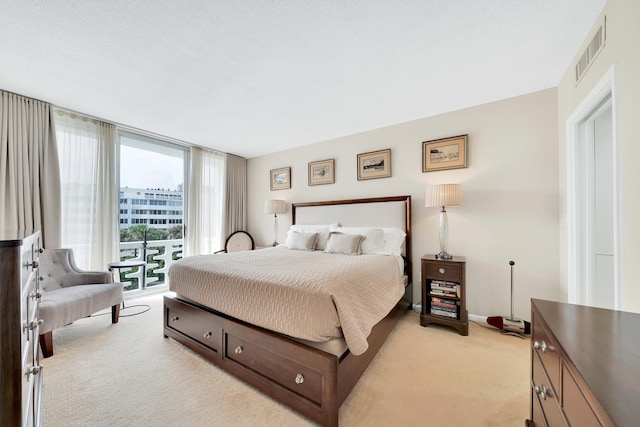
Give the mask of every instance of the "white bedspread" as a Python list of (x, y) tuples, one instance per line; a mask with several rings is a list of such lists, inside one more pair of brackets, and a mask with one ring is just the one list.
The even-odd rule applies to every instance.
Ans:
[(393, 256), (368, 254), (355, 256), (332, 254), (316, 251), (298, 251), (280, 247), (252, 251), (188, 257), (173, 263), (169, 271), (170, 290), (189, 299), (220, 312), (255, 325), (294, 337), (312, 341), (321, 342), (344, 335), (350, 351), (356, 355), (361, 354), (368, 348), (367, 338), (373, 326), (387, 315), (404, 293), (401, 258)]

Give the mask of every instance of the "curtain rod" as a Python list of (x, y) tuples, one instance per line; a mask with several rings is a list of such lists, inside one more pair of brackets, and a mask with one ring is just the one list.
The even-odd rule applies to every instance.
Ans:
[(76, 115), (81, 118), (89, 120), (94, 120), (113, 125), (122, 130), (138, 134), (152, 138), (157, 139), (186, 147), (190, 147), (192, 146), (225, 154), (229, 154), (222, 151), (180, 140), (175, 138), (169, 137), (116, 122), (104, 119), (67, 108), (56, 105), (47, 101), (24, 95), (11, 91), (0, 89), (0, 91), (36, 101), (49, 104), (53, 110), (58, 112)]
[(112, 121), (107, 120), (91, 115), (66, 108), (57, 106), (52, 104), (52, 107), (59, 113), (75, 115), (83, 119), (94, 120), (110, 124), (117, 127), (120, 130), (156, 139), (186, 147), (198, 147), (207, 150), (209, 150), (224, 154), (229, 154), (219, 150), (213, 149), (209, 147), (205, 147), (174, 138), (162, 135), (149, 131), (144, 130)]

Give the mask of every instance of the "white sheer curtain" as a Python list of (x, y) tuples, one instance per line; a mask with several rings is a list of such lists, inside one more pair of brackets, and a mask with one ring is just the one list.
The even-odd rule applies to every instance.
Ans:
[(205, 254), (210, 254), (222, 248), (224, 240), (222, 233), (222, 210), (225, 169), (225, 154), (207, 150), (192, 146), (190, 156), (190, 175), (186, 198), (185, 251), (185, 256)]
[(117, 186), (117, 132), (115, 126), (60, 111), (55, 116), (62, 189), (62, 246), (73, 249), (77, 264), (82, 268), (94, 270), (105, 270), (108, 263), (119, 260), (118, 253), (119, 230), (118, 223), (118, 208), (119, 194)]
[(41, 230), (42, 243), (46, 247), (57, 248), (60, 243), (60, 182), (58, 178), (58, 160), (56, 152), (56, 143), (50, 104), (4, 91), (0, 92), (0, 230)]

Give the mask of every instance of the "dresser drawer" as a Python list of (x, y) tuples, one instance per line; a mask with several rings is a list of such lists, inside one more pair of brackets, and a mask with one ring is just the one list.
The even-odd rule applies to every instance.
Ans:
[(216, 352), (220, 351), (221, 347), (222, 331), (221, 320), (216, 316), (175, 300), (171, 300), (169, 304), (165, 304), (166, 326), (191, 338), (203, 345)]
[(542, 409), (543, 414), (546, 425), (553, 427), (565, 425), (557, 397), (554, 391), (550, 386), (549, 381), (542, 366), (539, 358), (536, 354), (532, 354), (533, 363), (532, 394), (533, 402), (537, 401)]
[(555, 392), (560, 392), (560, 358), (557, 349), (557, 345), (553, 339), (551, 339), (549, 335), (540, 323), (539, 323), (534, 316), (533, 322), (532, 343), (532, 351), (538, 356)]
[(444, 262), (430, 262), (425, 265), (425, 277), (429, 279), (438, 280), (444, 280), (456, 282), (462, 282), (462, 265), (458, 263)]
[(225, 357), (234, 361), (246, 368), (250, 369), (302, 396), (318, 404), (322, 403), (322, 393), (323, 379), (322, 374), (304, 365), (290, 356), (279, 353), (250, 343), (235, 335), (225, 333), (226, 344)]
[(563, 408), (569, 425), (573, 427), (591, 427), (593, 426), (600, 427), (601, 425), (571, 374), (563, 364), (562, 371), (563, 401)]

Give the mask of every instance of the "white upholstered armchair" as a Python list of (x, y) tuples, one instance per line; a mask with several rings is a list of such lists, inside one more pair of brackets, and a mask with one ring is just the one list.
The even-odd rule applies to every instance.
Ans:
[(123, 300), (123, 284), (113, 282), (111, 273), (107, 271), (84, 271), (75, 266), (72, 249), (45, 249), (40, 257), (39, 266), (42, 281), (41, 285), (42, 295), (39, 310), (39, 318), (43, 320), (39, 332), (39, 340), (44, 357), (50, 357), (53, 353), (53, 330), (62, 327), (108, 307), (112, 308), (112, 323), (117, 323), (119, 319), (120, 305)]

